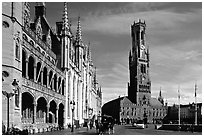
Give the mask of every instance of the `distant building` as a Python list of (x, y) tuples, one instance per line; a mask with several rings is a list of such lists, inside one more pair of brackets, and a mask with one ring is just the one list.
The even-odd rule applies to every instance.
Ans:
[[(195, 122), (195, 114), (196, 116), (195, 109), (195, 105), (196, 107), (195, 103), (190, 104), (190, 103), (186, 105), (180, 105), (180, 116), (181, 124), (194, 124)], [(168, 107), (167, 116), (166, 116), (164, 121), (166, 122), (164, 123), (178, 123), (178, 118), (179, 120), (178, 116), (179, 106), (174, 104), (175, 105), (169, 106)], [(202, 103), (197, 103), (197, 122), (198, 124), (202, 124)]]
[[(37, 2), (35, 6), (35, 11), (34, 20), (32, 21), (30, 14), (30, 2), (2, 2), (2, 74), (9, 74), (5, 77), (3, 77), (2, 86), (2, 90), (8, 92), (13, 92), (12, 83), (15, 79), (18, 83), (18, 88), (15, 89), (15, 95), (10, 98), (9, 113), (9, 126), (16, 126), (36, 132), (41, 131), (50, 126), (66, 126), (72, 123), (72, 116), (76, 124), (83, 124), (85, 120), (97, 118), (101, 113), (102, 93), (96, 77), (96, 69), (93, 64), (89, 45), (86, 45), (82, 40), (80, 17), (78, 19), (76, 35), (72, 34), (70, 22), (68, 18), (68, 6), (65, 2), (63, 11), (62, 20), (56, 23), (56, 30), (53, 30), (46, 18), (46, 7), (44, 2)], [(2, 123), (7, 126), (7, 122), (8, 116), (7, 101), (6, 97), (2, 93)], [(73, 114), (72, 109), (73, 100), (75, 102)]]
[[(164, 105), (164, 103), (163, 98), (161, 94), (161, 89), (160, 91), (158, 101), (156, 98), (152, 98), (151, 95), (151, 85), (149, 69), (150, 65), (149, 66), (150, 61), (149, 54), (149, 48), (146, 44), (146, 24), (140, 20), (136, 23), (134, 22), (131, 26), (132, 48), (129, 53), (129, 65), (130, 79), (130, 83), (128, 83), (128, 97), (119, 98), (109, 102), (105, 104), (102, 108), (103, 113), (106, 114), (117, 116), (116, 118), (118, 122), (125, 123), (130, 123), (137, 120), (143, 120), (150, 123), (153, 123), (161, 121), (166, 115), (167, 106)], [(120, 110), (120, 113), (118, 113), (118, 110)], [(114, 114), (117, 113), (119, 114)]]

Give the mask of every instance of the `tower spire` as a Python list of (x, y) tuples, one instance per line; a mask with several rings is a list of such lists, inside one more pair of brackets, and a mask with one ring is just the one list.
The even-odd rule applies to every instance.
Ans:
[(63, 21), (63, 28), (62, 26), (63, 33), (64, 35), (68, 35), (69, 33), (68, 34), (69, 30), (69, 26), (68, 13), (67, 3), (65, 1), (64, 4), (64, 8)]
[(160, 89), (159, 97), (161, 97), (161, 86)]
[(82, 39), (81, 28), (80, 19), (80, 15), (78, 18), (78, 22), (76, 35), (76, 39), (77, 45), (81, 45), (82, 43)]

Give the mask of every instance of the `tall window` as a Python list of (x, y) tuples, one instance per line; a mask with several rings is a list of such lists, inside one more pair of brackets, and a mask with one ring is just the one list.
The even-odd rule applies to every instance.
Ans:
[(141, 34), (141, 39), (144, 40), (144, 31), (142, 31)]
[(146, 65), (145, 64), (141, 64), (141, 73), (146, 73)]
[(15, 45), (16, 43), (15, 50), (15, 57), (18, 59), (20, 59), (20, 39), (18, 39), (20, 38), (16, 39)]
[(15, 106), (18, 107), (19, 107), (19, 88), (18, 87), (16, 91), (15, 95), (16, 93), (15, 98)]
[(26, 53), (23, 49), (22, 51), (22, 76), (25, 77), (26, 77)]
[(136, 33), (136, 40), (139, 40), (140, 36), (140, 32), (138, 30)]

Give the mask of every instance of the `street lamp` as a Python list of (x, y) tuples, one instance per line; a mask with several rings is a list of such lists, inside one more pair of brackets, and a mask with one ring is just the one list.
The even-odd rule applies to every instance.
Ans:
[(73, 124), (74, 118), (74, 108), (75, 104), (74, 100), (70, 102), (70, 103), (72, 107), (72, 125), (71, 132), (74, 132), (74, 122)]
[[(2, 91), (3, 95), (5, 95), (7, 98), (7, 133), (9, 130), (9, 99), (16, 94), (14, 93), (9, 93), (5, 91)], [(13, 82), (12, 83), (12, 84), (14, 87), (18, 86), (18, 84), (15, 78)]]

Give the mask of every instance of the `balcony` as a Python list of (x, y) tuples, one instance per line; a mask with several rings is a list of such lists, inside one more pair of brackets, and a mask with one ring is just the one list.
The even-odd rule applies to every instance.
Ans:
[(57, 93), (55, 91), (48, 88), (43, 85), (39, 84), (41, 83), (36, 83), (32, 81), (25, 78), (22, 78), (22, 85), (28, 88), (32, 88), (37, 90), (37, 91), (42, 93), (45, 94), (46, 94), (52, 97), (56, 98), (60, 100), (64, 100), (65, 102), (65, 96)]
[(32, 124), (33, 122), (33, 118), (23, 118), (21, 119), (22, 123), (23, 124)]

